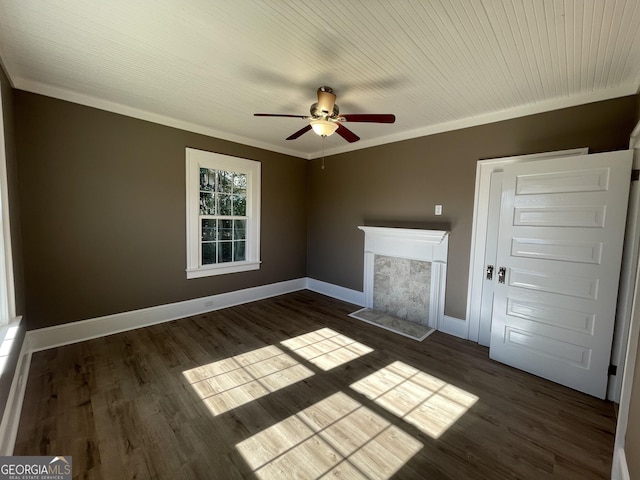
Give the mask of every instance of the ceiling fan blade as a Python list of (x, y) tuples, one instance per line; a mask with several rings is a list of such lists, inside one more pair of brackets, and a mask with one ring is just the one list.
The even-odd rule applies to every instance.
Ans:
[(300, 115), (280, 114), (258, 113), (255, 113), (254, 116), (261, 117), (284, 117), (297, 118), (308, 119), (309, 117), (310, 116), (304, 115)]
[(286, 140), (292, 140), (296, 139), (308, 131), (312, 129), (311, 125), (306, 125), (306, 126), (286, 138)]
[(336, 131), (336, 132), (346, 140), (351, 143), (352, 143), (357, 141), (361, 139), (357, 135), (347, 128), (338, 122), (338, 127)]
[(343, 114), (339, 116), (350, 122), (359, 122), (382, 123), (395, 123), (395, 115), (391, 114)]

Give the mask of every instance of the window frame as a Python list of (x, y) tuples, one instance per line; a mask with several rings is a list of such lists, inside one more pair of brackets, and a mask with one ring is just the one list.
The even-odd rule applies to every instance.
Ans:
[(15, 296), (15, 290), (13, 270), (13, 260), (11, 236), (9, 203), (6, 148), (4, 117), (4, 99), (0, 88), (0, 216), (0, 307), (0, 327), (6, 326), (15, 319), (16, 315)]
[[(187, 262), (186, 275), (188, 279), (255, 270), (260, 269), (260, 216), (261, 164), (257, 161), (190, 148), (186, 148), (186, 246)], [(247, 175), (246, 212), (247, 221), (246, 228), (246, 260), (203, 265), (201, 263), (201, 243), (200, 186), (200, 168), (229, 171)]]

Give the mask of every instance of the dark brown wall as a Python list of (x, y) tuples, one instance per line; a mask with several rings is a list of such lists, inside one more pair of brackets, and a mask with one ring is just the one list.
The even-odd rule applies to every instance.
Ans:
[[(33, 329), (303, 277), (306, 273), (307, 161), (139, 120), (22, 91), (15, 91), (17, 148), (25, 272), (28, 329)], [(186, 280), (185, 199), (185, 146), (257, 160), (262, 163), (261, 270), (192, 280)]]
[[(637, 110), (637, 96), (607, 101), (395, 143), (326, 158), (327, 170), (320, 170), (318, 161), (312, 161), (309, 177), (309, 215), (306, 229), (306, 161), (146, 122), (21, 91), (15, 92), (21, 206), (29, 328), (36, 328), (306, 276), (358, 290), (362, 290), (363, 256), (363, 233), (355, 227), (362, 224), (422, 226), (451, 229), (446, 306), (445, 314), (465, 319), (476, 160), (480, 159), (586, 146), (593, 152), (626, 148)], [(260, 160), (263, 165), (262, 266), (260, 271), (187, 281), (184, 277), (184, 150), (187, 146)], [(443, 204), (444, 213), (440, 218), (433, 215), (434, 204)], [(304, 246), (308, 234), (306, 271)]]
[[(10, 216), (11, 243), (13, 258), (13, 264), (16, 310), (16, 315), (24, 315), (25, 303), (22, 260), (21, 237), (19, 218), (19, 206), (17, 190), (17, 173), (13, 101), (13, 90), (0, 64), (0, 86), (2, 93), (2, 114), (4, 129), (4, 137)], [(0, 378), (0, 419), (3, 415), (24, 337), (26, 329), (23, 321), (13, 343), (12, 348)]]
[[(468, 275), (476, 167), (476, 161), (484, 159), (588, 146), (594, 152), (628, 148), (629, 135), (634, 125), (637, 100), (636, 96), (622, 98), (439, 134), (333, 156), (326, 159), (326, 169), (321, 171), (319, 159), (312, 162), (310, 185), (307, 275), (312, 278), (360, 291), (363, 287), (363, 256), (364, 234), (355, 227), (363, 224), (400, 226), (402, 225), (450, 229), (445, 315), (466, 319)], [(443, 204), (443, 216), (434, 215), (434, 204)]]

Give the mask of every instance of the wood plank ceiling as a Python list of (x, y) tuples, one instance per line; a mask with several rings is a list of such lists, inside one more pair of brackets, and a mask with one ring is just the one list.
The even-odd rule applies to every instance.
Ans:
[(319, 155), (322, 140), (310, 132), (291, 142), (283, 139), (306, 124), (304, 119), (252, 117), (253, 112), (307, 114), (319, 85), (333, 86), (342, 113), (395, 113), (398, 121), (392, 125), (352, 123), (348, 126), (363, 139), (350, 145), (336, 134), (326, 139), (326, 154), (336, 153), (481, 123), (637, 93), (640, 82), (640, 0), (513, 0), (417, 1), (357, 0), (345, 1), (275, 0), (175, 0), (45, 1), (3, 0), (0, 4), (0, 58), (15, 87), (309, 159)]

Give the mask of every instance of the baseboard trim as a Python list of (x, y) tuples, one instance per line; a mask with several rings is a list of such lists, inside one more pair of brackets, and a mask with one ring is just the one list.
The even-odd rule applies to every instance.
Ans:
[(306, 278), (306, 289), (340, 300), (344, 301), (363, 307), (365, 306), (365, 296), (364, 292), (357, 291), (333, 284), (310, 278)]
[(110, 315), (28, 331), (26, 335), (29, 339), (30, 351), (34, 352), (71, 344), (183, 318), (259, 300), (300, 290), (306, 289), (306, 277), (293, 280), (285, 281), (211, 296)]
[(27, 382), (27, 378), (31, 361), (31, 352), (28, 337), (25, 335), (18, 359), (13, 379), (11, 385), (0, 427), (0, 456), (9, 456), (13, 455), (25, 393)]
[[(311, 278), (306, 277), (206, 297), (130, 311), (28, 331), (25, 337), (28, 341), (30, 353), (71, 344), (196, 315), (297, 291), (306, 289), (362, 307), (366, 306), (365, 293)], [(461, 338), (466, 338), (466, 321), (444, 315), (437, 330)]]
[(612, 477), (611, 475), (612, 480), (631, 480), (626, 459), (624, 448), (617, 448), (614, 452), (613, 460)]
[(465, 320), (450, 316), (444, 315), (441, 322), (436, 329), (444, 333), (464, 339), (467, 339), (467, 323)]

